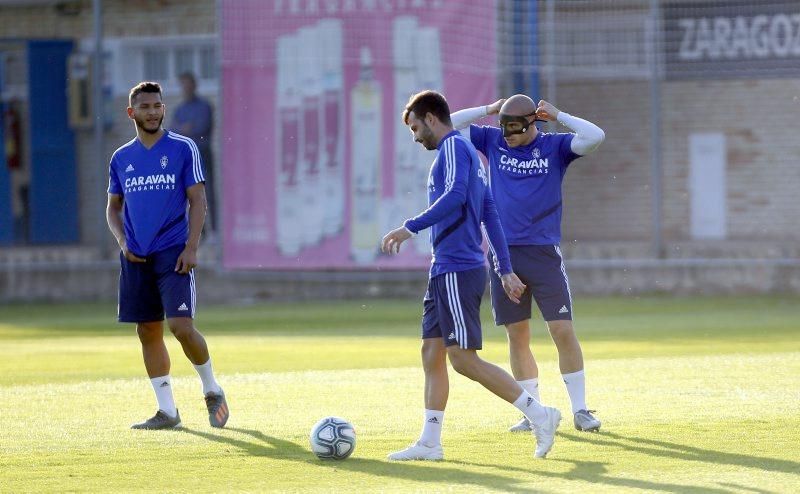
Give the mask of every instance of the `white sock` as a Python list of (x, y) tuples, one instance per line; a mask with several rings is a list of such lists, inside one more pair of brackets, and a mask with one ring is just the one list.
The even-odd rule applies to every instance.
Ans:
[(571, 402), (573, 414), (580, 410), (586, 410), (587, 406), (585, 400), (585, 377), (584, 370), (579, 371), (567, 374), (562, 374), (562, 377), (566, 386)]
[(520, 395), (513, 404), (517, 408), (535, 425), (541, 425), (545, 423), (547, 416), (543, 406), (527, 391), (523, 389)]
[(418, 441), (421, 444), (428, 447), (432, 447), (441, 445), (441, 434), (444, 411), (425, 409), (425, 419), (421, 436)]
[(150, 379), (152, 385), (157, 399), (159, 409), (163, 411), (169, 416), (174, 417), (177, 415), (177, 411), (173, 396), (171, 385), (171, 377), (168, 375)]
[(535, 399), (541, 403), (541, 399), (539, 393), (538, 382), (538, 378), (531, 378), (533, 379), (522, 380), (518, 380), (517, 383)]
[(205, 395), (211, 392), (218, 394), (223, 391), (215, 379), (213, 372), (210, 358), (205, 364), (199, 365), (193, 365), (202, 380), (203, 394)]

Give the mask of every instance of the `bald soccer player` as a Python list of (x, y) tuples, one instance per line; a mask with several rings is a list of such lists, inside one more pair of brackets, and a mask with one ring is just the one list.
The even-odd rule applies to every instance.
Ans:
[[(570, 162), (594, 151), (604, 140), (604, 131), (594, 124), (561, 111), (547, 101), (541, 100), (536, 104), (529, 96), (519, 94), (489, 105), (461, 110), (451, 115), (452, 124), (488, 158), (491, 188), (509, 247), (513, 270), (527, 287), (519, 304), (509, 303), (497, 276), (492, 275), (490, 281), (493, 311), (496, 325), (505, 325), (508, 336), (512, 375), (539, 402), (538, 368), (530, 347), (530, 322), (533, 299), (542, 314), (559, 354), (559, 367), (571, 401), (575, 428), (582, 431), (598, 431), (601, 425), (586, 405), (584, 365), (581, 347), (577, 339), (572, 321), (572, 297), (561, 251), (562, 182)], [(547, 133), (538, 131), (535, 120), (557, 121), (574, 132), (568, 133)], [(499, 127), (470, 124), (485, 116), (499, 114)], [(524, 417), (509, 429), (513, 432), (531, 431), (531, 423)]]

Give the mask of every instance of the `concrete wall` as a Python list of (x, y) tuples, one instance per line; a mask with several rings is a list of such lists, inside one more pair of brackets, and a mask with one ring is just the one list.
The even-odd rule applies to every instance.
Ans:
[[(699, 294), (783, 293), (800, 294), (800, 261), (762, 261), (722, 260), (697, 262), (689, 261), (621, 260), (598, 263), (578, 260), (566, 263), (573, 295), (591, 294), (632, 296), (655, 293), (678, 295)], [(361, 298), (402, 298), (421, 299), (426, 289), (427, 275), (424, 271), (406, 272), (383, 272), (271, 273), (218, 271), (211, 267), (198, 268), (196, 276), (199, 304), (240, 303), (270, 300), (292, 301)], [(0, 266), (0, 303), (44, 301), (106, 301), (112, 304), (116, 298), (119, 270), (117, 261), (85, 261), (67, 264), (39, 262)]]

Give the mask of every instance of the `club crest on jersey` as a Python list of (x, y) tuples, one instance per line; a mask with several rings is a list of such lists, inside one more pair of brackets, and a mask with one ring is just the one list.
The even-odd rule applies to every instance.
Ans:
[(532, 157), (535, 159), (539, 159), (540, 157), (540, 151), (538, 148), (534, 148), (532, 152)]
[(160, 162), (162, 169), (164, 169), (167, 167), (168, 163), (168, 157), (165, 155), (161, 157)]

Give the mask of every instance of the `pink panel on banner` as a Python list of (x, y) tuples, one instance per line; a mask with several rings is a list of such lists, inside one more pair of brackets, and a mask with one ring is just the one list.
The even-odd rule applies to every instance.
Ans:
[(223, 156), (224, 265), (229, 268), (297, 269), (422, 268), (430, 264), (430, 245), (426, 231), (407, 243), (398, 257), (379, 254), (381, 235), (427, 207), (427, 174), (436, 153), (424, 150), (411, 136), (400, 115), (410, 95), (426, 88), (445, 93), (452, 110), (495, 101), (495, 2), (475, 2), (476, 8), (442, 0), (222, 0)]

